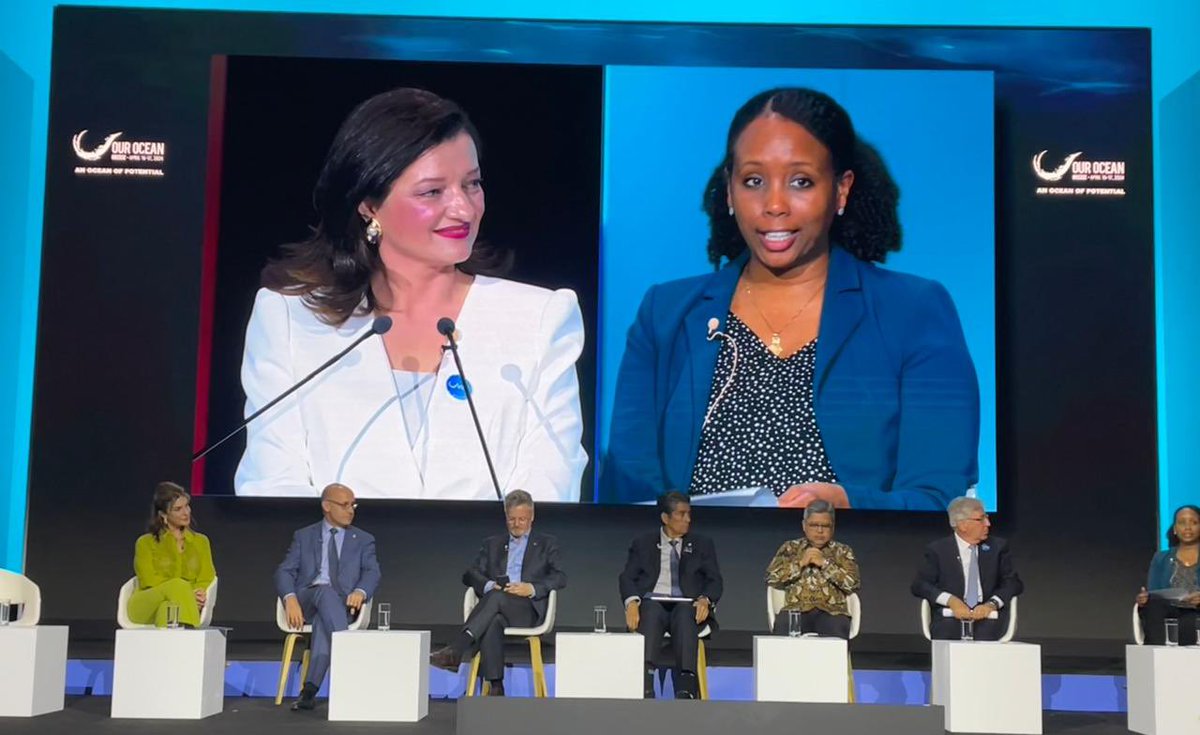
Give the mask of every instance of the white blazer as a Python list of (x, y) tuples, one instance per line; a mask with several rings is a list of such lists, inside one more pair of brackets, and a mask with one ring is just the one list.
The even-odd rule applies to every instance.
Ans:
[[(247, 447), (235, 475), (235, 493), (252, 496), (313, 496), (331, 482), (346, 484), (359, 498), (494, 499), (495, 494), (467, 404), (459, 389), (451, 392), (447, 381), (459, 379), (451, 354), (445, 353), (436, 377), (425, 426), (410, 447), (389, 360), (381, 338), (370, 337), (339, 362), (248, 426)], [(565, 289), (554, 291), (502, 279), (476, 276), (457, 320), (459, 350), (502, 491), (521, 488), (540, 501), (578, 502), (586, 454), (581, 445), (582, 422), (575, 364), (583, 347), (584, 331), (576, 294)], [(255, 412), (371, 328), (372, 316), (353, 316), (338, 328), (324, 323), (297, 297), (260, 289), (247, 328), (241, 378), (247, 398), (244, 416)]]

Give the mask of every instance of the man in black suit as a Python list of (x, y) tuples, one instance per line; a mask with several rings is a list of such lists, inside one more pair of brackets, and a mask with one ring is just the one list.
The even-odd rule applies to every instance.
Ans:
[[(713, 610), (722, 593), (723, 585), (714, 545), (707, 537), (690, 533), (691, 515), (689, 498), (678, 492), (670, 492), (658, 498), (661, 526), (659, 530), (636, 538), (632, 542), (624, 571), (619, 576), (620, 593), (625, 602), (626, 623), (629, 630), (641, 633), (645, 640), (645, 697), (653, 697), (654, 655), (661, 646), (665, 633), (669, 631), (675, 659), (675, 689), (677, 698), (696, 698), (698, 691), (696, 673), (699, 631), (704, 624), (717, 628)], [(659, 600), (654, 598), (688, 598), (680, 601)]]
[[(1016, 572), (1006, 542), (1000, 537), (989, 538), (990, 522), (981, 502), (977, 498), (959, 497), (949, 503), (948, 512), (953, 534), (933, 542), (926, 547), (923, 560), (911, 587), (913, 595), (929, 601), (932, 607), (931, 636), (935, 639), (959, 639), (962, 633), (962, 621), (972, 620), (976, 640), (998, 640), (1007, 628), (1009, 601), (1023, 591), (1023, 584)], [(988, 617), (993, 613), (998, 613), (996, 618)]]
[(488, 695), (503, 696), (504, 647), (504, 628), (509, 627), (536, 627), (546, 616), (550, 591), (564, 589), (567, 579), (560, 567), (558, 542), (554, 536), (533, 532), (534, 502), (530, 494), (523, 490), (511, 490), (504, 499), (507, 533), (485, 538), (475, 562), (463, 575), (463, 583), (473, 588), (480, 600), (468, 617), (458, 637), (449, 645), (431, 654), (431, 662), (436, 666), (456, 672), (463, 659), (472, 657), (477, 650), (481, 655), (481, 676), (489, 682)]

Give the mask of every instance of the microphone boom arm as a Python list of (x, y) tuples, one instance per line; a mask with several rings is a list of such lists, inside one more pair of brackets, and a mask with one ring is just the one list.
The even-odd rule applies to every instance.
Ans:
[[(447, 338), (448, 346), (443, 346), (443, 350), (450, 350), (459, 375), (463, 382), (463, 388), (488, 469), (495, 493), (498, 499), (503, 501), (503, 496), (481, 425), (459, 354), (454, 334), (454, 324), (447, 319), (443, 319), (438, 325), (438, 329)], [(449, 322), (449, 329), (443, 329), (443, 322)]]

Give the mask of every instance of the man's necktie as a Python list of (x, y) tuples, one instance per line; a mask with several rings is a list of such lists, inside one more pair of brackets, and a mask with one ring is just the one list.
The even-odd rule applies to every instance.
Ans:
[(671, 548), (670, 563), (671, 585), (671, 595), (674, 597), (682, 597), (682, 592), (680, 586), (679, 565), (680, 565), (679, 542), (678, 538), (670, 541)]
[(965, 594), (964, 600), (967, 605), (972, 608), (979, 604), (980, 600), (979, 590), (980, 584), (980, 576), (978, 554), (978, 546), (972, 546), (970, 552)]
[(338, 528), (331, 528), (328, 550), (328, 566), (330, 585), (336, 589), (339, 572), (339, 556), (336, 539), (338, 532)]

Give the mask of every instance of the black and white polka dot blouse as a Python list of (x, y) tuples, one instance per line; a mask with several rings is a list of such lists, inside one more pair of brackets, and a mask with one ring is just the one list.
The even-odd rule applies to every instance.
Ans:
[(726, 319), (725, 333), (736, 343), (739, 353), (736, 375), (714, 408), (714, 404), (733, 368), (733, 344), (724, 339), (718, 357), (709, 398), (711, 415), (702, 432), (689, 492), (694, 495), (716, 493), (747, 488), (768, 487), (778, 496), (793, 485), (810, 482), (838, 482), (827, 456), (812, 407), (817, 339), (783, 360), (770, 353), (764, 343), (732, 312)]

